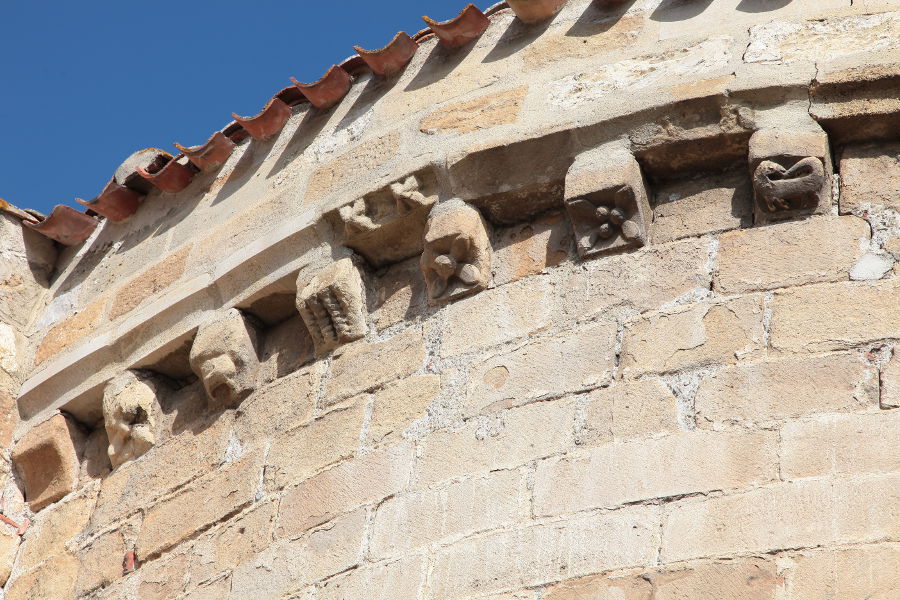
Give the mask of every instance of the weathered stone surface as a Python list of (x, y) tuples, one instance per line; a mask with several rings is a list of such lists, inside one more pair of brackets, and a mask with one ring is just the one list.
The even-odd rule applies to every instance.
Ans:
[(163, 291), (182, 277), (186, 268), (190, 246), (186, 246), (167, 257), (162, 261), (119, 288), (112, 302), (108, 316), (109, 320), (115, 320), (137, 308), (141, 303)]
[(332, 404), (335, 400), (348, 397), (410, 375), (420, 368), (425, 358), (424, 340), (420, 331), (412, 330), (394, 336), (386, 341), (369, 343), (361, 341), (341, 348), (334, 358), (331, 367), (330, 376), (325, 387), (325, 404)]
[(804, 215), (829, 212), (831, 203), (831, 161), (827, 135), (816, 124), (808, 124), (805, 129), (790, 130), (771, 128), (761, 129), (754, 133), (750, 140), (749, 160), (755, 199), (754, 220), (757, 225)]
[(73, 555), (66, 553), (50, 558), (35, 569), (18, 576), (7, 586), (5, 600), (58, 600), (75, 597), (75, 589), (78, 572), (78, 561)]
[(509, 90), (495, 92), (473, 99), (444, 106), (438, 111), (425, 116), (421, 121), (419, 127), (420, 131), (429, 134), (454, 133), (464, 134), (517, 121), (528, 90), (526, 85)]
[(281, 378), (258, 390), (242, 404), (235, 417), (235, 435), (248, 445), (259, 441), (296, 423), (311, 420), (324, 369), (321, 364), (315, 364)]
[(365, 309), (366, 304), (362, 279), (358, 270), (350, 257), (337, 260), (308, 280), (304, 278), (298, 279), (296, 305), (314, 341), (317, 353), (324, 354), (343, 344), (359, 339), (364, 336), (367, 330)]
[(414, 453), (412, 445), (398, 445), (345, 461), (308, 479), (286, 492), (280, 503), (276, 533), (277, 537), (295, 538), (308, 530), (331, 520), (342, 513), (349, 512), (363, 505), (378, 502), (401, 491), (407, 485), (412, 473)]
[(24, 482), (26, 499), (32, 511), (36, 512), (60, 499), (76, 489), (79, 473), (79, 460), (78, 451), (84, 440), (83, 434), (61, 414), (56, 414), (48, 420), (34, 428), (18, 441), (12, 452), (12, 461)]
[(253, 502), (260, 478), (261, 471), (258, 456), (249, 456), (205, 476), (183, 490), (148, 509), (144, 517), (136, 545), (136, 551), (139, 557), (150, 558)]
[(346, 153), (317, 168), (315, 172), (310, 175), (305, 197), (305, 204), (317, 202), (338, 188), (372, 169), (385, 163), (392, 159), (399, 150), (400, 144), (400, 132), (392, 132), (377, 138), (365, 141)]
[(653, 587), (650, 581), (637, 574), (629, 573), (624, 574), (590, 575), (557, 583), (546, 588), (544, 600), (653, 600)]
[(852, 217), (821, 217), (798, 222), (780, 224), (767, 227), (728, 232), (721, 236), (717, 263), (718, 271), (714, 284), (716, 290), (728, 294), (738, 293), (821, 282), (845, 280), (856, 262), (863, 256), (870, 229), (865, 221)]
[(188, 570), (189, 555), (185, 552), (173, 552), (141, 566), (139, 573), (140, 581), (137, 585), (136, 596), (141, 600), (168, 600), (181, 594), (191, 579)]
[(549, 267), (556, 266), (568, 258), (572, 242), (572, 237), (567, 220), (558, 211), (538, 217), (535, 221), (525, 225), (519, 225), (497, 231), (494, 244), (494, 265), (493, 282), (498, 286), (541, 272)]
[(401, 555), (451, 536), (458, 536), (527, 520), (530, 516), (530, 506), (524, 474), (519, 471), (496, 471), (477, 478), (473, 478), (441, 488), (418, 491), (396, 496), (378, 506), (372, 529), (371, 551), (375, 557), (387, 557)]
[(880, 279), (892, 271), (895, 263), (894, 257), (887, 253), (880, 253), (868, 252), (861, 257), (853, 266), (849, 272), (850, 279), (854, 281), (867, 281)]
[(395, 561), (363, 566), (328, 580), (316, 593), (316, 600), (346, 600), (352, 598), (364, 598), (368, 600), (390, 600), (418, 598), (420, 589), (423, 584), (425, 567), (422, 555), (413, 555)]
[(15, 429), (18, 419), (16, 400), (14, 396), (0, 389), (0, 445), (5, 448), (10, 447)]
[(895, 346), (892, 352), (892, 356), (890, 360), (884, 367), (881, 374), (881, 391), (880, 406), (885, 409), (896, 408), (900, 408), (900, 347)]
[(525, 68), (529, 70), (538, 70), (569, 59), (589, 59), (596, 60), (599, 55), (615, 56), (617, 52), (630, 47), (640, 40), (643, 34), (653, 30), (652, 23), (642, 14), (629, 14), (619, 15), (614, 13), (605, 15), (599, 14), (594, 16), (599, 20), (604, 21), (601, 35), (582, 36), (574, 35), (566, 28), (548, 31), (521, 50)]
[(0, 585), (4, 586), (8, 580), (12, 571), (13, 565), (16, 560), (16, 555), (20, 545), (20, 540), (18, 535), (14, 532), (6, 531), (0, 532)]
[(598, 387), (610, 382), (613, 375), (617, 326), (616, 322), (606, 321), (572, 331), (565, 331), (552, 337), (535, 340), (513, 351), (492, 358), (471, 368), (468, 376), (467, 409), (476, 413), (491, 412), (543, 397), (550, 397)]
[(107, 586), (123, 576), (123, 561), (126, 550), (125, 541), (122, 530), (113, 530), (93, 538), (87, 545), (78, 552), (80, 567), (78, 574), (77, 589), (80, 595), (102, 586)]
[(229, 309), (205, 322), (198, 331), (193, 342), (190, 353), (191, 368), (202, 382), (207, 394), (210, 410), (235, 407), (255, 389), (259, 362), (256, 349), (258, 333), (255, 326), (248, 321), (237, 309)]
[(99, 325), (106, 302), (106, 298), (102, 298), (90, 304), (81, 311), (55, 324), (44, 336), (35, 354), (34, 365), (39, 365), (89, 334)]
[(426, 225), (424, 248), (421, 263), (427, 286), (429, 299), (433, 303), (452, 300), (484, 290), (490, 281), (491, 271), (492, 250), (486, 223), (475, 208), (459, 200), (450, 200), (437, 205), (431, 212)]
[(823, 598), (857, 598), (869, 600), (891, 600), (900, 588), (900, 549), (895, 543), (806, 553), (791, 557), (790, 574), (787, 590), (790, 598), (798, 600), (819, 600)]
[(608, 444), (559, 459), (549, 459), (538, 464), (534, 488), (534, 511), (537, 516), (549, 516), (596, 508), (611, 508), (631, 502), (717, 490), (738, 489), (778, 479), (777, 437), (771, 433), (734, 433), (690, 432), (670, 435), (657, 439)]
[(840, 350), (873, 340), (900, 337), (900, 304), (895, 300), (900, 292), (900, 279), (893, 278), (871, 283), (839, 283), (808, 286), (777, 292), (772, 303), (771, 344), (777, 350), (789, 352), (802, 352)]
[(622, 350), (622, 363), (624, 375), (632, 377), (647, 372), (666, 372), (714, 363), (731, 364), (759, 350), (764, 342), (763, 317), (763, 301), (761, 297), (748, 296), (722, 302), (705, 302), (678, 309), (643, 316), (626, 324)]
[(108, 455), (113, 467), (138, 457), (147, 452), (155, 444), (156, 430), (160, 408), (157, 399), (159, 384), (150, 374), (127, 370), (113, 380), (105, 387), (103, 401), (104, 422), (109, 442)]
[(404, 432), (415, 421), (426, 416), (426, 410), (441, 392), (440, 378), (432, 375), (409, 377), (390, 385), (375, 393), (372, 411), (366, 437), (366, 444), (376, 445), (394, 443), (401, 439)]
[(900, 144), (879, 143), (869, 144), (849, 145), (843, 149), (840, 160), (841, 185), (840, 206), (841, 213), (861, 214), (864, 210), (891, 208), (900, 212), (900, 154)]
[(651, 235), (654, 244), (669, 242), (684, 237), (691, 237), (745, 227), (752, 223), (752, 189), (744, 173), (733, 172), (720, 176), (709, 176), (671, 183), (657, 188)]
[(379, 331), (406, 320), (412, 320), (423, 311), (426, 305), (426, 288), (418, 257), (391, 266), (382, 274), (374, 278), (373, 284), (374, 292), (374, 299), (370, 299), (370, 310), (374, 313), (376, 326)]
[(583, 153), (578, 156), (566, 175), (565, 205), (574, 229), (579, 256), (583, 258), (631, 248), (641, 247), (647, 243), (652, 215), (648, 202), (646, 186), (639, 164), (627, 149), (618, 144), (610, 144)]
[(42, 512), (29, 528), (21, 546), (18, 561), (18, 568), (23, 571), (32, 569), (39, 563), (53, 556), (64, 553), (67, 543), (82, 532), (87, 526), (96, 501), (98, 488), (94, 487), (78, 493), (66, 501)]
[(877, 382), (875, 368), (856, 354), (842, 353), (827, 356), (795, 357), (733, 365), (701, 379), (694, 401), (698, 427), (709, 427), (731, 422), (747, 423), (794, 418), (816, 413), (847, 412), (874, 406), (877, 401)]
[(433, 569), (434, 595), (448, 600), (469, 597), (476, 593), (484, 593), (556, 581), (560, 579), (639, 564), (647, 564), (654, 560), (658, 542), (659, 513), (657, 506), (626, 507), (615, 514), (587, 515), (556, 523), (544, 524), (470, 537), (438, 551)]
[(588, 396), (589, 401), (584, 408), (584, 419), (576, 433), (579, 444), (588, 446), (620, 439), (644, 437), (678, 430), (678, 413), (677, 400), (669, 388), (659, 379), (647, 379), (617, 383), (613, 387), (597, 389)]

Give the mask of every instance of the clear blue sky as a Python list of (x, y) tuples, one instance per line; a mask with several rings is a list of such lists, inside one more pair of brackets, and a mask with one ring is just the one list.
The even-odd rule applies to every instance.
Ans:
[[(195, 146), (232, 120), (230, 114), (255, 115), (273, 94), (290, 83), (290, 75), (307, 82), (317, 80), (329, 66), (353, 54), (353, 44), (373, 49), (385, 45), (399, 29), (412, 34), (423, 28), (422, 14), (441, 20), (456, 16), (467, 0), (340, 0), (331, 2), (314, 0), (237, 2), (229, 0), (153, 3), (128, 1), (34, 2), (4, 2), (0, 12), (0, 112), (3, 116), (4, 138), (0, 148), (0, 196), (20, 207), (48, 211), (57, 203), (74, 205), (75, 196), (90, 200), (101, 190), (121, 161), (134, 151), (154, 146), (175, 153), (172, 141)], [(475, 2), (483, 10), (494, 2)]]

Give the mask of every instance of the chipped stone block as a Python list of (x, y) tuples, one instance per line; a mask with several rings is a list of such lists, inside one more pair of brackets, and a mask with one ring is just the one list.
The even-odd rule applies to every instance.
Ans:
[(156, 428), (160, 411), (157, 395), (162, 383), (149, 372), (127, 370), (108, 383), (104, 391), (103, 402), (104, 423), (109, 441), (108, 454), (113, 468), (142, 455), (155, 445)]
[(827, 136), (823, 130), (818, 129), (790, 130), (772, 128), (760, 129), (749, 140), (749, 162), (755, 197), (754, 220), (757, 225), (812, 214), (824, 214), (830, 212), (832, 167)]
[(343, 344), (362, 338), (367, 332), (364, 290), (361, 275), (350, 257), (345, 257), (324, 268), (309, 280), (298, 280), (296, 305), (311, 334), (317, 353), (323, 354)]
[(235, 407), (255, 389), (256, 376), (259, 369), (259, 360), (256, 353), (257, 333), (256, 327), (247, 321), (240, 311), (233, 308), (215, 315), (201, 325), (193, 342), (190, 353), (190, 362), (192, 370), (201, 380), (208, 396), (208, 405), (211, 410)]
[(50, 419), (34, 428), (19, 440), (12, 453), (13, 463), (24, 481), (26, 498), (32, 511), (36, 512), (64, 497), (75, 489), (79, 473), (78, 449), (84, 441), (82, 433), (61, 414), (56, 414)]
[(851, 213), (859, 214), (867, 210), (889, 208), (900, 211), (900, 143), (878, 143), (874, 144), (856, 144), (845, 147), (841, 153), (840, 164), (841, 183), (840, 210), (842, 214)]
[(491, 276), (492, 250), (485, 221), (476, 209), (460, 200), (452, 200), (436, 206), (428, 220), (425, 236), (425, 248), (420, 261), (427, 285), (429, 299), (433, 304), (462, 297), (486, 289)]
[(653, 217), (648, 202), (646, 188), (639, 164), (625, 148), (605, 146), (581, 154), (569, 170), (566, 179), (565, 204), (575, 232), (579, 256), (583, 258), (646, 245), (648, 237), (648, 226)]
[(339, 215), (344, 227), (345, 245), (361, 253), (373, 267), (379, 268), (419, 254), (422, 250), (422, 239), (429, 210), (438, 199), (438, 188), (435, 173), (430, 170), (424, 170), (408, 176), (382, 189), (362, 197), (340, 209)]

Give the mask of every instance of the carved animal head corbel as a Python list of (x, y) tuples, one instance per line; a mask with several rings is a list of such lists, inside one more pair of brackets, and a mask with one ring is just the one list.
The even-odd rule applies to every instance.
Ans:
[(434, 303), (455, 299), (485, 289), (490, 282), (492, 251), (485, 221), (477, 210), (461, 200), (451, 200), (436, 206), (429, 217), (426, 228), (424, 247), (421, 262), (430, 300)]

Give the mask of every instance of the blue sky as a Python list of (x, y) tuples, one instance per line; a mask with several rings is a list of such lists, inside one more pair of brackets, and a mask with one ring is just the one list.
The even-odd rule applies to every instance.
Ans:
[[(0, 10), (0, 112), (4, 117), (4, 141), (0, 148), (0, 196), (18, 206), (48, 212), (56, 203), (75, 205), (74, 197), (94, 198), (123, 159), (135, 151), (150, 146), (176, 153), (172, 143), (200, 144), (231, 120), (230, 114), (255, 115), (275, 92), (290, 84), (289, 76), (311, 82), (323, 75), (327, 67), (353, 54), (354, 44), (373, 49), (385, 45), (399, 29), (412, 34), (423, 28), (422, 14), (441, 20), (455, 16), (466, 5), (466, 0), (345, 0), (325, 2), (315, 0), (236, 2), (230, 0), (153, 3), (124, 1), (50, 2), (35, 0), (28, 2), (5, 2)], [(475, 2), (484, 10), (494, 2)]]

